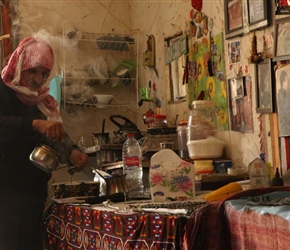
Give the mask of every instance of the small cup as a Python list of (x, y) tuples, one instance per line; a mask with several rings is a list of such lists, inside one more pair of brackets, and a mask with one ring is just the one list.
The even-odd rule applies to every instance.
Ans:
[(173, 142), (161, 142), (160, 144), (160, 148), (163, 149), (172, 149), (173, 151), (175, 143)]

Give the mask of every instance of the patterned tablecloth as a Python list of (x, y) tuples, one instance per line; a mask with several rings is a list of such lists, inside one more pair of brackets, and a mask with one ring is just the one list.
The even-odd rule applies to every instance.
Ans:
[(120, 213), (112, 211), (100, 210), (85, 206), (66, 204), (60, 204), (54, 203), (51, 208), (45, 219), (45, 241), (47, 250), (69, 250), (78, 249), (101, 250), (114, 249), (118, 250), (127, 249), (125, 250), (133, 249), (144, 250), (151, 249), (156, 250), (160, 249), (164, 250), (181, 249), (184, 231), (184, 227), (187, 221), (186, 216), (137, 212), (127, 213)]

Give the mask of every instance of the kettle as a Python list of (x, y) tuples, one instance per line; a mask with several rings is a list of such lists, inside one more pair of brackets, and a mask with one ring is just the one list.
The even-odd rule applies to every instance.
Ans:
[[(115, 136), (116, 136), (113, 141), (114, 141), (115, 144), (123, 144), (127, 138), (127, 134), (129, 133), (134, 134), (134, 138), (137, 139), (137, 140), (142, 138), (142, 134), (135, 124), (132, 122), (127, 118), (121, 115), (112, 115), (111, 114), (110, 119), (114, 124), (118, 126), (119, 130), (118, 131), (114, 131)], [(124, 121), (123, 125), (116, 121), (116, 118)]]

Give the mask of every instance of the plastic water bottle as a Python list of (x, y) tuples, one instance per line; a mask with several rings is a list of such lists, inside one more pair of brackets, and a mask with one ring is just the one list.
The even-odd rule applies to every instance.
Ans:
[(138, 142), (134, 137), (134, 134), (127, 134), (128, 139), (124, 142), (123, 147), (122, 153), (123, 165), (123, 173), (126, 174), (126, 180), (128, 188), (128, 194), (129, 198), (136, 197), (142, 197), (144, 193), (143, 179), (142, 160), (142, 153), (141, 148)]

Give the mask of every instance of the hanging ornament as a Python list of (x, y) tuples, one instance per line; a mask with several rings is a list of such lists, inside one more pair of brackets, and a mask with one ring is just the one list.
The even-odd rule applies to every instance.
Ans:
[(257, 51), (257, 38), (255, 33), (254, 31), (251, 41), (251, 54), (249, 58), (249, 62), (252, 63), (258, 63), (262, 60), (262, 56), (260, 52), (259, 54)]
[(202, 0), (191, 0), (192, 7), (197, 10), (200, 11), (202, 10), (202, 4), (203, 6)]

